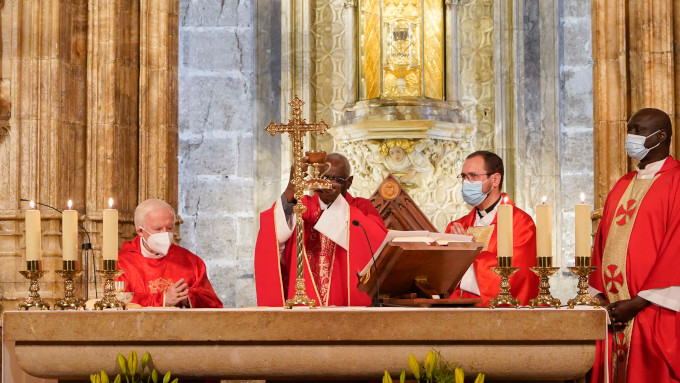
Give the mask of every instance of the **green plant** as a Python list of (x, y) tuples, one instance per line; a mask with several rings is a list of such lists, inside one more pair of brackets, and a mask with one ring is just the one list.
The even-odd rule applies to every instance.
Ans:
[[(416, 358), (413, 354), (409, 354), (409, 367), (416, 381), (420, 383), (422, 378), (425, 383), (464, 383), (465, 377), (463, 369), (458, 367), (454, 364), (444, 361), (438, 351), (429, 351), (423, 363), (418, 362)], [(389, 373), (385, 370), (382, 381), (384, 383), (392, 383), (393, 381)], [(484, 373), (479, 373), (473, 383), (483, 383), (485, 378)], [(399, 381), (404, 383), (406, 376), (406, 370), (402, 370)]]
[[(131, 351), (127, 360), (122, 354), (117, 354), (117, 361), (122, 373), (116, 376), (113, 383), (121, 383), (124, 376), (126, 383), (159, 383), (159, 373), (150, 366), (151, 357), (149, 353), (145, 352), (141, 361), (141, 367), (138, 372), (138, 359), (135, 351)], [(109, 376), (103, 371), (90, 375), (90, 379), (91, 383), (109, 383)], [(171, 372), (169, 371), (164, 374), (162, 383), (178, 383), (178, 377), (170, 382), (171, 376)]]

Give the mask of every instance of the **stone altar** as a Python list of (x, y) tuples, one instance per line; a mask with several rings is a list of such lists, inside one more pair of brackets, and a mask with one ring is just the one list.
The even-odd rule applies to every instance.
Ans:
[(447, 361), (458, 363), (469, 374), (486, 373), (488, 380), (523, 379), (563, 380), (581, 378), (592, 365), (595, 354), (595, 341), (605, 337), (606, 315), (605, 310), (586, 307), (574, 309), (497, 309), (341, 308), (284, 310), (280, 308), (193, 310), (144, 310), (89, 312), (62, 312), (4, 312), (3, 343), (3, 383), (30, 381), (18, 375), (16, 365), (29, 374), (45, 379), (86, 379), (90, 373), (103, 369), (110, 375), (117, 372), (116, 354), (136, 350), (138, 354), (149, 351), (157, 369), (182, 377), (213, 377), (225, 379), (379, 379), (385, 369), (395, 376), (408, 367), (408, 355), (412, 353), (423, 360), (428, 350), (437, 349)]

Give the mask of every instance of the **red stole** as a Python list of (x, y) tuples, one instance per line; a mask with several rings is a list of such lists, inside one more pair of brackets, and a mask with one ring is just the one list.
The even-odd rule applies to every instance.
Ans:
[[(670, 156), (657, 174), (658, 178), (651, 186), (642, 200), (630, 203), (621, 199), (629, 185), (636, 176), (637, 172), (632, 172), (625, 175), (615, 184), (607, 198), (593, 248), (592, 265), (600, 268), (590, 276), (590, 285), (604, 293), (623, 288), (623, 278), (618, 274), (624, 271), (629, 297), (636, 297), (640, 291), (680, 285), (680, 211), (680, 163)], [(627, 382), (680, 382), (680, 313), (652, 304), (638, 312), (633, 322), (630, 343), (620, 346), (628, 349)], [(627, 269), (622, 271), (601, 263), (611, 227), (630, 219), (632, 211), (637, 213), (629, 239), (625, 263)], [(599, 341), (598, 352), (593, 371), (593, 382), (603, 381), (604, 347)]]
[[(520, 209), (508, 198), (508, 203), (513, 205), (513, 266), (521, 268), (510, 277), (511, 291), (514, 296), (519, 299), (522, 305), (528, 305), (530, 299), (535, 298), (538, 294), (539, 278), (528, 268), (536, 266), (536, 230), (535, 225), (531, 217)], [(500, 277), (493, 272), (490, 268), (497, 266), (497, 231), (495, 226), (497, 221), (495, 216), (492, 224), (494, 228), (487, 249), (478, 254), (473, 264), (481, 296), (456, 288), (452, 293), (452, 298), (482, 298), (482, 305), (489, 306), (489, 300), (496, 297), (499, 292)], [(477, 208), (473, 208), (469, 214), (455, 221), (459, 223), (466, 229), (474, 226), (477, 214)], [(450, 234), (453, 221), (447, 227), (445, 232)], [(501, 198), (508, 197), (504, 192)]]
[[(335, 245), (333, 256), (329, 252), (332, 245), (328, 244), (322, 246), (320, 233), (312, 229), (320, 215), (318, 196), (305, 196), (302, 201), (308, 210), (302, 215), (305, 222), (305, 246), (307, 254), (302, 263), (307, 296), (325, 305), (350, 306), (361, 306), (370, 305), (371, 301), (367, 295), (357, 290), (358, 279), (356, 273), (362, 270), (371, 257), (369, 246), (361, 228), (350, 224), (354, 220), (359, 221), (366, 230), (373, 250), (377, 249), (386, 235), (386, 229), (378, 213), (368, 200), (361, 198), (354, 198), (348, 193), (345, 198), (349, 205), (349, 251)], [(279, 255), (274, 219), (274, 206), (260, 214), (260, 225), (255, 252), (255, 275), (258, 306), (283, 306), (286, 299), (293, 296), (295, 292), (296, 266), (295, 262), (296, 246), (293, 234), (286, 244), (283, 259)], [(326, 277), (328, 281), (327, 286), (317, 286), (319, 281), (325, 281)], [(325, 300), (319, 298), (326, 294)], [(319, 254), (324, 257), (322, 262)]]
[(134, 240), (124, 243), (119, 252), (119, 258), (118, 265), (119, 269), (125, 271), (117, 280), (126, 281), (126, 291), (135, 292), (131, 302), (147, 307), (158, 307), (163, 306), (163, 296), (168, 287), (183, 278), (189, 287), (189, 299), (193, 308), (219, 308), (223, 307), (221, 302), (215, 293), (207, 277), (205, 264), (198, 256), (179, 246), (171, 245), (166, 256), (156, 259), (144, 257), (141, 252), (140, 236), (137, 236)]

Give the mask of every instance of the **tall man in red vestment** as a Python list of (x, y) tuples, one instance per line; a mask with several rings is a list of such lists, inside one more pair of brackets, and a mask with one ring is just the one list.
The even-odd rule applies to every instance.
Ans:
[(598, 344), (598, 356), (593, 371), (593, 382), (603, 381), (605, 366), (616, 375), (617, 382), (680, 382), (680, 162), (669, 156), (672, 131), (671, 120), (666, 113), (657, 109), (647, 108), (639, 111), (632, 116), (627, 125), (626, 149), (630, 157), (640, 161), (636, 170), (625, 175), (614, 185), (606, 200), (594, 245), (592, 263), (598, 270), (590, 276), (590, 285), (597, 298), (609, 303), (607, 307), (612, 321), (614, 344), (608, 348), (611, 353), (613, 348), (616, 355), (603, 358), (603, 344)]
[[(371, 258), (368, 240), (373, 249), (377, 249), (386, 235), (386, 228), (378, 212), (367, 199), (351, 196), (347, 191), (352, 182), (351, 167), (346, 157), (337, 153), (331, 153), (326, 157), (331, 166), (325, 177), (333, 183), (333, 189), (317, 191), (313, 196), (305, 196), (301, 202), (308, 208), (303, 215), (305, 252), (303, 263), (303, 274), (305, 279), (307, 296), (322, 306), (364, 306), (372, 304), (369, 296), (357, 290), (357, 272), (361, 271)], [(295, 292), (296, 268), (296, 247), (294, 231), (294, 186), (289, 183), (280, 200), (260, 215), (260, 227), (255, 250), (255, 276), (258, 306), (283, 306), (285, 300), (292, 297)], [(366, 236), (361, 227), (353, 225), (356, 220), (366, 231)]]
[(506, 194), (501, 192), (504, 174), (504, 166), (501, 158), (494, 153), (487, 151), (479, 151), (468, 155), (463, 165), (462, 171), (458, 178), (463, 183), (462, 192), (464, 200), (474, 207), (468, 215), (450, 223), (446, 229), (446, 233), (461, 234), (472, 234), (476, 240), (487, 243), (485, 249), (479, 254), (463, 277), (460, 284), (452, 293), (453, 298), (479, 298), (483, 300), (482, 305), (488, 305), (490, 300), (498, 295), (500, 279), (490, 268), (497, 266), (497, 243), (496, 216), (497, 208), (500, 203), (508, 203), (513, 205), (513, 266), (521, 268), (510, 279), (512, 293), (523, 305), (527, 305), (531, 299), (538, 295), (538, 277), (528, 269), (536, 265), (536, 229), (533, 220), (527, 213), (516, 207)]
[(131, 302), (148, 307), (162, 307), (221, 308), (222, 304), (216, 295), (207, 277), (205, 264), (198, 256), (179, 246), (172, 244), (172, 236), (175, 219), (174, 211), (170, 205), (159, 199), (148, 199), (135, 208), (134, 221), (138, 235), (134, 240), (124, 243), (119, 252), (118, 268), (125, 271), (118, 280), (126, 282), (126, 291), (135, 293)]

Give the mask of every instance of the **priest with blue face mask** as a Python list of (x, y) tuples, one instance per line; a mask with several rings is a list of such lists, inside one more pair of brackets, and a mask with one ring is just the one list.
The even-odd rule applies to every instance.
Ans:
[(211, 308), (222, 307), (222, 303), (216, 295), (207, 277), (205, 264), (199, 257), (183, 247), (173, 244), (172, 239), (176, 217), (172, 206), (159, 199), (147, 199), (135, 208), (134, 221), (138, 236), (131, 241), (125, 242), (119, 252), (118, 268), (124, 272), (117, 281), (125, 281), (125, 290), (134, 294), (131, 302), (147, 307), (163, 307)]
[(504, 174), (503, 160), (494, 153), (487, 151), (477, 151), (467, 156), (458, 179), (462, 182), (462, 197), (465, 202), (473, 207), (469, 214), (447, 225), (446, 233), (473, 235), (476, 241), (486, 243), (484, 249), (476, 258), (463, 277), (460, 284), (452, 293), (452, 298), (482, 298), (482, 305), (488, 305), (490, 300), (499, 294), (500, 277), (490, 269), (497, 266), (497, 245), (496, 214), (499, 204), (513, 204), (513, 266), (521, 268), (510, 279), (513, 295), (525, 305), (538, 294), (538, 277), (528, 268), (536, 266), (536, 229), (533, 220), (527, 213), (516, 207), (507, 194), (501, 192)]

